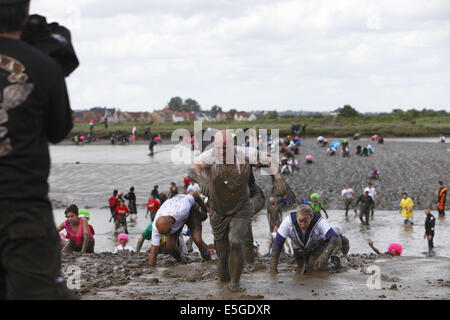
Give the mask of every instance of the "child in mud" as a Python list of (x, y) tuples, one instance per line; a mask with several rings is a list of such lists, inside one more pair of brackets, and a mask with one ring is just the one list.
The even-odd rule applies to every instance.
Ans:
[(426, 216), (425, 225), (425, 230), (424, 239), (428, 239), (428, 251), (429, 255), (433, 255), (434, 243), (433, 244), (434, 235), (435, 219), (433, 215), (431, 213), (429, 208), (425, 208), (424, 212)]
[(134, 248), (128, 244), (129, 240), (129, 237), (125, 234), (121, 233), (118, 237), (118, 241), (119, 245), (115, 248), (113, 252), (114, 254), (120, 251), (122, 251), (135, 252)]
[(382, 254), (379, 250), (374, 247), (373, 243), (374, 242), (370, 240), (369, 239), (368, 244), (374, 251), (377, 255), (384, 255), (393, 257), (396, 256), (401, 256), (402, 252), (403, 249), (401, 244), (395, 243), (391, 243), (388, 248), (387, 251)]
[(322, 202), (319, 201), (319, 196), (317, 193), (313, 193), (312, 195), (311, 193), (309, 205), (312, 209), (314, 213), (321, 215), (321, 211), (323, 211), (325, 214), (327, 219), (328, 219), (328, 215), (322, 203)]
[(130, 212), (128, 208), (124, 205), (124, 201), (123, 200), (119, 200), (119, 204), (116, 208), (114, 212), (114, 216), (116, 232), (119, 229), (122, 224), (123, 228), (124, 226), (125, 234), (128, 234), (127, 223), (126, 218), (129, 216)]
[(405, 191), (403, 194), (402, 192), (402, 198), (400, 202), (400, 211), (405, 219), (403, 224), (409, 224), (413, 225), (414, 224), (413, 219), (414, 212), (413, 211), (414, 204), (412, 200)]
[(149, 213), (150, 213), (151, 221), (153, 221), (156, 215), (156, 214), (160, 207), (160, 202), (153, 197), (153, 195), (150, 195), (149, 200), (147, 204), (147, 210), (146, 215), (145, 217), (147, 218)]
[(68, 253), (76, 252), (87, 253), (93, 253), (95, 244), (94, 237), (94, 232), (93, 228), (89, 225), (87, 219), (79, 217), (78, 208), (76, 205), (71, 205), (65, 210), (65, 215), (67, 219), (57, 227), (57, 233), (65, 229), (67, 233), (68, 242), (64, 248), (63, 247), (63, 252)]

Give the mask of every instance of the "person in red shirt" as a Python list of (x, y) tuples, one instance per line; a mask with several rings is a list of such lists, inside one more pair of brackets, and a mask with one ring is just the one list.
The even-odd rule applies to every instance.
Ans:
[(150, 194), (149, 200), (147, 204), (147, 209), (146, 218), (147, 218), (149, 211), (151, 215), (151, 221), (153, 221), (156, 215), (156, 214), (160, 207), (160, 202), (157, 200), (151, 195)]
[(114, 216), (114, 213), (116, 208), (118, 204), (119, 198), (118, 200), (117, 194), (118, 196), (118, 190), (114, 190), (113, 192), (113, 196), (108, 199), (110, 209), (112, 217)]
[(116, 208), (114, 212), (114, 217), (116, 229), (116, 231), (120, 228), (120, 224), (124, 226), (125, 234), (128, 234), (126, 217), (127, 218), (128, 217), (130, 213), (123, 200), (119, 200), (119, 204)]
[(184, 180), (184, 190), (186, 191), (191, 182), (191, 178), (189, 177), (185, 177)]

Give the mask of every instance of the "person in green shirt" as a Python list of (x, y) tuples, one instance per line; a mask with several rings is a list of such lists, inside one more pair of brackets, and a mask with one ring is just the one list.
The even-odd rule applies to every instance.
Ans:
[(313, 210), (313, 212), (318, 214), (321, 215), (321, 211), (323, 211), (325, 214), (327, 219), (328, 219), (328, 215), (326, 211), (323, 206), (322, 202), (319, 201), (319, 196), (317, 193), (313, 193), (312, 195), (311, 193), (310, 200), (311, 200), (309, 203), (310, 206)]

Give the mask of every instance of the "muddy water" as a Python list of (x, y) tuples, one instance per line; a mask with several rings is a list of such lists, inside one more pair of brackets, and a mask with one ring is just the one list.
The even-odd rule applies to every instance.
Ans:
[[(134, 186), (138, 202), (138, 221), (129, 225), (131, 244), (135, 246), (140, 233), (145, 229), (149, 221), (145, 219), (145, 204), (154, 184), (160, 185), (159, 191), (167, 191), (171, 182), (175, 181), (181, 190), (182, 179), (186, 173), (187, 164), (190, 159), (190, 153), (171, 145), (159, 145), (155, 147), (155, 156), (148, 157), (148, 149), (146, 145), (115, 146), (107, 145), (88, 145), (82, 146), (61, 145), (51, 146), (52, 168), (50, 178), (50, 196), (60, 208), (55, 210), (55, 223), (64, 221), (63, 208), (72, 203), (89, 209), (91, 213), (91, 222), (96, 232), (96, 252), (112, 251), (116, 245), (116, 236), (113, 232), (113, 224), (109, 222), (110, 215), (107, 201), (115, 188), (127, 193), (129, 187)], [(404, 246), (404, 256), (423, 256), (427, 249), (427, 244), (423, 237), (425, 216), (422, 211), (415, 210), (415, 226), (404, 226), (402, 216), (396, 211), (377, 211), (369, 227), (361, 226), (358, 218), (351, 211), (347, 220), (341, 210), (329, 210), (330, 221), (337, 221), (344, 227), (346, 236), (350, 239), (351, 248), (350, 253), (370, 252), (366, 241), (371, 238), (379, 250), (385, 250), (390, 242), (398, 242)], [(449, 228), (449, 221), (437, 219), (435, 243), (437, 255), (450, 257), (450, 233), (445, 231)], [(264, 210), (253, 220), (254, 239), (261, 244), (261, 254), (266, 253), (269, 249), (268, 226)], [(213, 242), (209, 220), (203, 223), (205, 241), (209, 244)], [(150, 247), (148, 241), (143, 248), (144, 251)]]

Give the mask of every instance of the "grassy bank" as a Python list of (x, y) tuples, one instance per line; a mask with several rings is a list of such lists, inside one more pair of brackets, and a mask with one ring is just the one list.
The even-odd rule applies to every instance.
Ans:
[[(383, 135), (385, 137), (427, 137), (438, 136), (442, 133), (448, 137), (450, 134), (450, 116), (430, 117), (423, 117), (409, 120), (397, 119), (391, 117), (376, 116), (372, 117), (340, 118), (342, 117), (305, 117), (284, 119), (252, 121), (248, 122), (243, 121), (203, 122), (203, 129), (210, 127), (218, 129), (243, 129), (247, 128), (268, 129), (278, 129), (281, 135), (285, 135), (290, 134), (290, 128), (292, 123), (307, 124), (307, 128), (306, 132), (307, 136), (314, 137), (321, 135), (328, 137), (352, 137), (356, 132), (364, 136), (369, 136), (375, 134)], [(94, 127), (94, 134), (99, 136), (102, 139), (109, 139), (113, 133), (130, 134), (133, 126), (136, 125), (138, 138), (144, 138), (145, 131), (147, 127), (151, 128), (152, 134), (160, 134), (165, 138), (169, 138), (174, 130), (182, 128), (186, 129), (193, 133), (194, 127), (194, 122), (181, 122), (175, 123), (169, 122), (153, 124), (142, 122), (123, 122), (119, 123), (109, 123), (107, 130), (102, 123), (97, 123)], [(68, 138), (78, 135), (86, 135), (89, 131), (89, 127), (88, 123), (76, 123), (71, 133)]]

